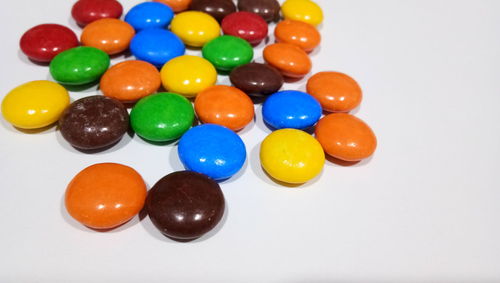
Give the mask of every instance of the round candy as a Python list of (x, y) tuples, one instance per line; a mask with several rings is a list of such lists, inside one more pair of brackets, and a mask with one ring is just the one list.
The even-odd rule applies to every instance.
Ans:
[(354, 162), (370, 157), (374, 152), (377, 146), (377, 140), (375, 135), (369, 126), (360, 119), (352, 115), (345, 113), (336, 113), (325, 116), (317, 123), (315, 134), (317, 139), (321, 144), (326, 153), (331, 156), (341, 160)]
[(306, 52), (310, 52), (319, 45), (321, 40), (321, 36), (317, 29), (314, 26), (304, 22), (292, 20), (284, 20), (277, 24), (274, 32), (276, 40), (279, 42), (281, 42), (293, 44), (301, 48)]
[(270, 22), (278, 20), (280, 16), (280, 3), (276, 0), (238, 0), (238, 10), (243, 11), (255, 13), (259, 15), (268, 22)]
[(125, 21), (131, 25), (137, 31), (148, 28), (167, 28), (174, 16), (173, 10), (168, 6), (164, 4), (156, 2), (144, 2), (135, 6), (127, 13), (125, 17)]
[(20, 43), (20, 47), (24, 54), (32, 60), (39, 62), (50, 62), (56, 55), (65, 50), (75, 47), (79, 45), (78, 39), (75, 33), (70, 29), (64, 26), (56, 24), (43, 24), (34, 27), (25, 32), (21, 38)]
[(139, 173), (130, 167), (124, 165), (113, 163), (101, 163), (87, 167), (76, 175), (71, 181), (66, 189), (65, 200), (65, 205), (68, 212), (74, 219), (86, 226), (96, 229), (111, 229), (125, 223), (138, 214), (144, 205), (147, 194), (147, 190), (146, 185)]
[(314, 75), (308, 80), (307, 87), (307, 91), (319, 101), (325, 111), (334, 112), (348, 112), (359, 106), (362, 100), (362, 90), (355, 80), (345, 74), (337, 72), (321, 72)]
[(285, 19), (301, 21), (311, 24), (315, 26), (319, 25), (323, 20), (323, 13), (321, 8), (314, 2), (310, 0), (287, 0), (282, 4), (281, 10)]
[(161, 76), (164, 87), (169, 91), (181, 94), (187, 97), (194, 97), (201, 91), (215, 84), (217, 77), (217, 73), (213, 65), (207, 60), (197, 56), (185, 55), (173, 59), (164, 65), (161, 71)]
[(304, 76), (309, 73), (312, 67), (311, 61), (307, 53), (300, 48), (294, 45), (286, 43), (277, 43), (268, 46), (264, 49), (263, 54), (265, 61), (272, 66), (276, 68), (285, 76), (293, 78), (300, 78)]
[(89, 150), (100, 149), (114, 144), (118, 142), (128, 130), (129, 122), (128, 112), (122, 103), (114, 99), (98, 95), (80, 98), (72, 103), (63, 113), (59, 121), (59, 127), (62, 135), (66, 141), (70, 143), (73, 147), (85, 150)]
[(133, 108), (130, 114), (131, 124), (133, 129), (138, 135), (147, 140), (155, 142), (164, 142), (174, 140), (180, 137), (193, 125), (194, 119), (194, 111), (191, 102), (184, 97), (180, 95), (172, 93), (157, 93), (141, 99)]
[(252, 96), (266, 96), (277, 92), (282, 87), (284, 80), (281, 74), (274, 68), (266, 64), (254, 63), (249, 63), (236, 68), (230, 73), (230, 79), (232, 84), (237, 88)]
[(178, 153), (181, 161), (187, 169), (208, 175), (211, 179), (220, 180), (227, 179), (235, 174), (241, 169), (245, 162), (246, 158), (246, 151), (244, 143), (238, 135), (229, 129), (222, 126), (211, 124), (204, 124), (193, 128), (186, 132), (180, 140), (178, 148)]
[(302, 184), (314, 178), (321, 172), (325, 162), (325, 156), (322, 148), (318, 141), (305, 132), (294, 129), (283, 129), (274, 132), (267, 136), (261, 145), (260, 152), (260, 158), (262, 167), (270, 176), (279, 181), (294, 184)]
[(184, 55), (185, 51), (185, 47), (181, 40), (176, 35), (169, 31), (162, 29), (152, 28), (154, 29), (145, 29), (136, 34), (130, 44), (130, 49), (132, 53), (136, 58), (150, 63), (158, 67), (162, 67), (167, 62), (173, 58)]
[(65, 88), (56, 83), (48, 81), (33, 81), (21, 85), (10, 91), (3, 99), (1, 107), (2, 114), (8, 122), (19, 128), (26, 129), (33, 129), (45, 127), (57, 121), (69, 103), (69, 94)]
[(247, 40), (250, 44), (255, 45), (259, 44), (262, 40), (266, 38), (268, 33), (268, 26), (266, 21), (260, 16), (254, 13), (248, 12), (237, 12), (231, 14), (224, 18), (221, 24), (224, 34), (229, 35), (236, 36)]
[(308, 94), (303, 92), (290, 90), (288, 91), (282, 91), (269, 96), (265, 102), (262, 109), (264, 121), (271, 126), (276, 129), (292, 128), (297, 129), (306, 129), (313, 126), (320, 119), (322, 112), (321, 106), (317, 100)]
[(219, 36), (220, 34), (220, 27), (218, 22), (213, 17), (206, 13), (197, 11), (187, 11), (176, 15), (171, 24), (171, 31), (179, 37), (186, 45), (194, 47), (201, 47), (211, 40)]
[(252, 100), (243, 92), (235, 87), (219, 85), (217, 86), (213, 86), (199, 93), (195, 101), (195, 110), (198, 117), (203, 123), (209, 123), (221, 125), (235, 131), (242, 129), (254, 119), (254, 108)]
[(99, 79), (109, 66), (110, 62), (110, 58), (105, 52), (93, 47), (86, 47), (80, 46), (62, 52), (55, 57), (50, 64), (50, 73), (55, 80), (63, 84), (70, 85), (80, 85), (93, 82)]
[(226, 36), (221, 36), (209, 42), (203, 47), (202, 52), (203, 57), (212, 63), (218, 71), (228, 72), (239, 66), (249, 63), (253, 58), (254, 53), (251, 45), (246, 41), (237, 37), (225, 35)]
[(188, 9), (189, 6), (191, 2), (191, 0), (152, 0), (155, 2), (159, 2), (167, 5), (172, 8), (174, 12), (180, 12), (185, 10)]
[(207, 13), (214, 17), (217, 21), (221, 22), (224, 17), (232, 13), (236, 12), (236, 7), (232, 0), (193, 0), (190, 5), (190, 10), (195, 10)]
[(110, 55), (118, 54), (128, 49), (130, 42), (134, 36), (135, 32), (133, 27), (127, 23), (117, 19), (107, 18), (94, 21), (85, 27), (81, 35), (81, 39), (82, 45), (98, 48)]
[(148, 194), (145, 207), (152, 222), (159, 231), (166, 236), (180, 240), (192, 240), (200, 237), (214, 228), (220, 221), (224, 213), (225, 203), (223, 194), (218, 184), (205, 175), (189, 171), (181, 171), (172, 173), (164, 177), (155, 184)]
[(136, 60), (131, 60), (119, 63), (113, 66), (105, 72), (100, 81), (100, 89), (105, 96), (117, 99), (125, 103), (134, 102), (143, 97), (156, 92), (159, 88), (161, 84), (160, 74), (156, 67), (144, 61)]
[(72, 17), (76, 20), (77, 24), (83, 27), (92, 22), (100, 19), (107, 18), (118, 18), (122, 15), (123, 9), (122, 5), (118, 1), (114, 0), (80, 0), (76, 1), (72, 8)]

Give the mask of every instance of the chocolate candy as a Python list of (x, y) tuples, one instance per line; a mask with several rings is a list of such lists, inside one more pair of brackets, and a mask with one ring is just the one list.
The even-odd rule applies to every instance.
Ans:
[(187, 11), (178, 14), (173, 19), (170, 27), (172, 32), (178, 36), (186, 45), (193, 47), (201, 47), (211, 40), (218, 37), (220, 34), (220, 25), (213, 17), (206, 13), (197, 11)]
[(224, 72), (228, 72), (239, 66), (249, 63), (253, 59), (254, 53), (252, 46), (246, 41), (238, 37), (225, 35), (216, 38), (205, 45), (202, 50), (203, 57), (212, 63), (217, 70)]
[(320, 24), (323, 20), (323, 13), (321, 7), (313, 1), (309, 0), (286, 0), (281, 7), (281, 10), (284, 18), (286, 19), (302, 21), (316, 26)]
[(70, 29), (64, 26), (56, 24), (43, 24), (34, 27), (25, 32), (21, 38), (20, 43), (20, 47), (24, 54), (32, 60), (39, 62), (50, 62), (56, 55), (65, 50), (75, 47), (79, 45), (78, 39), (75, 33)]
[(230, 77), (231, 82), (233, 85), (249, 95), (254, 96), (266, 96), (277, 92), (282, 87), (284, 80), (281, 74), (274, 68), (266, 64), (254, 63), (250, 63), (236, 68), (231, 72)]
[(236, 7), (232, 0), (193, 0), (190, 6), (190, 10), (195, 10), (207, 13), (214, 17), (217, 21), (221, 22), (224, 17), (232, 13), (236, 12)]
[(163, 29), (155, 28), (145, 29), (137, 33), (130, 43), (130, 49), (132, 53), (136, 58), (150, 63), (158, 67), (162, 67), (167, 62), (173, 58), (184, 55), (185, 51), (185, 46), (181, 40), (181, 39), (171, 32)]
[(126, 108), (117, 100), (102, 96), (97, 95), (83, 98), (72, 103), (63, 113), (59, 121), (59, 126), (62, 136), (74, 147), (85, 150), (91, 150), (103, 148), (111, 145), (119, 141), (128, 130), (129, 117)]
[(272, 66), (278, 69), (284, 76), (292, 78), (301, 78), (311, 71), (312, 63), (309, 57), (305, 51), (295, 45), (287, 43), (276, 43), (267, 46), (263, 51), (263, 55), (266, 62)]
[(82, 45), (94, 47), (103, 51), (110, 55), (117, 54), (126, 50), (135, 34), (134, 28), (126, 22), (117, 19), (108, 18), (95, 21), (85, 27), (82, 32), (81, 39)]
[(187, 9), (188, 9), (189, 6), (191, 2), (191, 0), (152, 0), (155, 2), (159, 2), (164, 4), (167, 5), (172, 8), (174, 12), (181, 12)]
[(243, 11), (252, 12), (258, 14), (268, 22), (275, 21), (279, 19), (280, 15), (280, 3), (276, 0), (238, 0), (238, 10)]
[(92, 22), (100, 19), (107, 18), (120, 18), (123, 11), (123, 7), (118, 1), (114, 0), (80, 0), (76, 1), (72, 8), (71, 12), (74, 19), (76, 20), (77, 24), (83, 27)]
[(159, 180), (148, 193), (145, 207), (152, 222), (161, 233), (169, 237), (180, 240), (192, 240), (200, 237), (214, 228), (220, 221), (224, 213), (225, 203), (223, 194), (218, 184), (205, 175), (189, 171), (173, 172)]
[(154, 2), (144, 2), (135, 6), (127, 13), (125, 17), (125, 21), (134, 27), (136, 31), (138, 31), (147, 28), (164, 28), (168, 27), (174, 16), (173, 10), (168, 6), (162, 3)]
[(229, 35), (236, 36), (246, 40), (251, 44), (255, 46), (259, 44), (262, 40), (266, 38), (268, 34), (268, 26), (266, 21), (260, 16), (254, 13), (248, 12), (237, 12), (231, 14), (224, 18), (221, 24), (224, 34)]
[(284, 20), (277, 24), (274, 33), (275, 37), (278, 42), (281, 42), (293, 44), (301, 48), (306, 52), (310, 52), (319, 45), (321, 40), (321, 36), (317, 29), (312, 25), (301, 21), (289, 20)]

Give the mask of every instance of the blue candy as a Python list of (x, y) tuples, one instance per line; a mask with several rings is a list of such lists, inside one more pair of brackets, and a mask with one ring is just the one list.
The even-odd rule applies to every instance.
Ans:
[(316, 124), (320, 118), (322, 113), (322, 109), (319, 102), (309, 94), (299, 91), (290, 91), (280, 91), (268, 97), (264, 104), (262, 109), (264, 121), (273, 128), (278, 129), (290, 128), (297, 129), (306, 129)]
[(168, 27), (174, 16), (173, 10), (168, 6), (164, 4), (157, 2), (145, 2), (135, 6), (126, 14), (125, 19), (126, 22), (133, 26), (136, 31), (148, 28), (164, 28)]
[(179, 141), (178, 152), (181, 161), (187, 169), (193, 171), (205, 174), (216, 180), (224, 180), (234, 175), (241, 169), (245, 162), (246, 158), (246, 151), (244, 143), (238, 135), (229, 129), (222, 126), (211, 124), (204, 124), (193, 128), (186, 132)]
[(150, 63), (158, 67), (162, 67), (165, 63), (174, 58), (185, 54), (185, 46), (181, 40), (176, 35), (169, 31), (162, 29), (154, 28), (152, 29), (145, 29), (137, 33), (132, 40), (130, 45), (130, 49), (132, 53), (136, 58)]

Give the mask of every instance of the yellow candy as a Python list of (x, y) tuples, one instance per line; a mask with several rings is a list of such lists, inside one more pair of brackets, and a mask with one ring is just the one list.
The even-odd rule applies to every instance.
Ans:
[(282, 182), (294, 184), (302, 184), (314, 178), (321, 172), (325, 162), (325, 154), (319, 142), (313, 137), (305, 132), (294, 129), (283, 129), (274, 132), (265, 138), (261, 146), (260, 151), (260, 157), (262, 166), (267, 173), (272, 177)]
[(1, 110), (5, 119), (16, 127), (24, 129), (35, 129), (47, 126), (57, 121), (62, 113), (69, 104), (70, 100), (67, 90), (59, 84), (49, 81), (33, 81), (21, 85), (9, 92), (2, 101)]
[(168, 91), (180, 94), (189, 97), (194, 97), (198, 93), (215, 84), (217, 77), (217, 72), (213, 65), (207, 60), (200, 57), (188, 55), (177, 57), (171, 60), (164, 65), (161, 71), (161, 77), (163, 85)]
[(186, 11), (188, 12), (183, 12), (176, 15), (171, 23), (171, 31), (179, 37), (186, 45), (194, 47), (202, 47), (204, 44), (220, 35), (220, 25), (213, 17), (206, 13), (197, 11)]
[(285, 19), (294, 20), (305, 22), (311, 24), (315, 26), (319, 25), (323, 20), (323, 13), (321, 8), (314, 2), (310, 0), (287, 0), (281, 7), (282, 12)]

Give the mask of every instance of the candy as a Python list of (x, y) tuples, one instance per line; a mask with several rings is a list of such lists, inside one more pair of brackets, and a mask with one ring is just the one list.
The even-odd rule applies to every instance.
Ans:
[(194, 111), (190, 102), (184, 97), (180, 95), (171, 93), (157, 93), (143, 98), (135, 105), (130, 114), (131, 125), (133, 129), (138, 135), (147, 140), (155, 142), (165, 142), (177, 139), (183, 135), (192, 125), (194, 121)]
[(307, 83), (307, 91), (319, 101), (325, 111), (334, 112), (348, 112), (359, 106), (362, 100), (362, 90), (354, 79), (345, 74), (337, 72), (321, 72), (312, 76)]
[(286, 43), (277, 43), (268, 46), (264, 49), (263, 54), (265, 61), (272, 66), (278, 69), (284, 76), (294, 78), (300, 78), (304, 76), (309, 73), (312, 67), (311, 61), (307, 53), (300, 48), (294, 45)]
[(155, 2), (159, 2), (167, 5), (172, 8), (174, 12), (180, 12), (185, 10), (188, 9), (189, 6), (191, 2), (191, 0), (152, 0)]
[(226, 36), (221, 36), (209, 42), (203, 47), (202, 52), (203, 57), (212, 63), (218, 71), (228, 72), (237, 67), (249, 63), (253, 58), (254, 53), (251, 45), (246, 41), (237, 37), (225, 35)]
[(164, 4), (156, 2), (144, 2), (135, 6), (127, 13), (125, 17), (125, 21), (131, 25), (137, 31), (148, 28), (167, 28), (174, 16), (173, 10), (168, 6)]
[(193, 0), (190, 5), (190, 10), (195, 10), (207, 13), (213, 17), (218, 21), (221, 22), (224, 17), (232, 13), (236, 12), (236, 7), (232, 0)]
[(78, 39), (75, 33), (70, 29), (64, 26), (56, 24), (42, 24), (34, 27), (25, 32), (21, 38), (20, 43), (20, 47), (24, 54), (32, 60), (45, 63), (51, 61), (55, 56), (61, 52), (79, 45)]
[(268, 22), (270, 22), (278, 20), (280, 16), (280, 3), (276, 0), (238, 0), (238, 10), (241, 11), (251, 12), (255, 13), (259, 15)]
[(108, 18), (97, 20), (87, 25), (83, 30), (81, 37), (82, 45), (98, 48), (110, 55), (120, 53), (128, 49), (130, 42), (134, 36), (135, 32), (133, 27), (127, 23), (117, 19)]
[(281, 42), (293, 44), (301, 48), (306, 52), (310, 52), (320, 44), (321, 39), (321, 35), (314, 26), (304, 22), (292, 20), (284, 20), (277, 24), (274, 32), (276, 40), (279, 42)]
[(60, 131), (64, 139), (74, 147), (84, 150), (90, 150), (101, 149), (112, 145), (118, 142), (128, 130), (129, 122), (128, 111), (118, 100), (98, 95), (80, 98), (72, 103), (63, 113), (59, 121), (59, 125)]
[(2, 114), (8, 122), (19, 128), (26, 129), (32, 129), (41, 128), (52, 124), (58, 120), (62, 113), (69, 103), (69, 94), (65, 88), (56, 83), (48, 81), (33, 81), (21, 85), (10, 91), (3, 99), (1, 107)]
[(264, 121), (269, 125), (276, 129), (292, 128), (297, 129), (306, 129), (313, 126), (320, 119), (322, 112), (321, 106), (318, 101), (308, 94), (300, 91), (281, 91), (268, 97), (263, 106), (262, 112)]
[(230, 80), (233, 85), (247, 94), (253, 96), (266, 96), (277, 92), (282, 86), (284, 82), (282, 75), (274, 68), (266, 64), (254, 63), (249, 63), (235, 68), (230, 74)]
[(81, 171), (73, 178), (67, 187), (65, 195), (65, 206), (68, 212), (75, 220), (88, 227), (96, 229), (111, 229), (125, 223), (138, 214), (144, 205), (147, 193), (146, 185), (139, 173), (132, 168), (124, 165), (113, 163), (100, 163), (88, 167)]
[(246, 158), (246, 151), (244, 143), (238, 135), (229, 129), (222, 126), (211, 124), (204, 124), (191, 129), (183, 135), (179, 142), (178, 149), (179, 158), (186, 168), (186, 169), (205, 174), (211, 178), (217, 180), (224, 180), (234, 175), (241, 169), (245, 162)]
[(341, 160), (353, 162), (368, 158), (373, 154), (377, 146), (377, 140), (375, 135), (369, 126), (362, 120), (352, 115), (345, 113), (335, 113), (324, 117), (317, 123), (315, 134), (317, 139), (321, 144), (326, 153), (331, 156)]
[(321, 172), (325, 162), (325, 156), (322, 148), (318, 141), (305, 132), (294, 129), (284, 129), (273, 132), (265, 138), (260, 147), (260, 156), (261, 164), (265, 171), (273, 178), (279, 181), (292, 184), (302, 184), (314, 178)]
[(252, 100), (242, 91), (234, 87), (219, 85), (217, 86), (213, 86), (199, 93), (195, 101), (195, 110), (198, 117), (202, 122), (221, 125), (235, 131), (242, 129), (254, 119), (254, 108)]
[(92, 22), (100, 19), (107, 18), (118, 18), (122, 15), (123, 9), (122, 5), (118, 1), (114, 0), (79, 0), (73, 5), (71, 13), (73, 18), (76, 20), (77, 24), (83, 27)]
[(144, 61), (136, 60), (132, 60), (119, 63), (113, 66), (105, 72), (100, 81), (100, 89), (104, 95), (109, 97), (114, 98), (126, 103), (138, 101), (137, 100), (155, 92), (159, 89), (161, 82), (160, 74), (156, 67)]
[(217, 77), (217, 73), (213, 65), (207, 60), (197, 56), (185, 55), (173, 59), (164, 65), (161, 71), (161, 76), (164, 87), (169, 91), (183, 95), (187, 97), (194, 97), (199, 92), (215, 84)]
[(136, 58), (150, 63), (158, 67), (162, 67), (165, 63), (174, 58), (185, 54), (185, 47), (183, 43), (176, 35), (169, 31), (162, 29), (152, 28), (154, 29), (145, 29), (137, 33), (130, 43), (130, 49), (132, 53)]
[(211, 16), (203, 12), (195, 11), (187, 11), (176, 15), (171, 24), (171, 31), (179, 37), (186, 45), (194, 47), (201, 47), (211, 40), (219, 36), (220, 34), (220, 27), (218, 22)]
[(268, 33), (268, 26), (266, 21), (260, 16), (254, 13), (248, 12), (237, 12), (229, 15), (224, 18), (221, 24), (224, 34), (229, 35), (236, 36), (247, 40), (250, 44), (255, 45), (259, 44), (262, 40), (266, 38)]
[(308, 23), (315, 26), (319, 25), (323, 20), (323, 13), (321, 8), (314, 2), (310, 0), (286, 0), (283, 4), (281, 8), (282, 13), (285, 19), (301, 21)]
[(105, 52), (93, 47), (86, 47), (80, 46), (62, 52), (55, 57), (50, 64), (50, 73), (55, 80), (63, 84), (70, 85), (80, 85), (93, 82), (99, 79), (109, 66), (110, 62), (110, 58)]
[(172, 173), (164, 177), (157, 182), (150, 191), (147, 198), (145, 207), (152, 222), (159, 231), (166, 236), (179, 240), (192, 240), (200, 237), (214, 228), (220, 221), (224, 213), (225, 203), (223, 194), (218, 184), (203, 174), (187, 171)]

